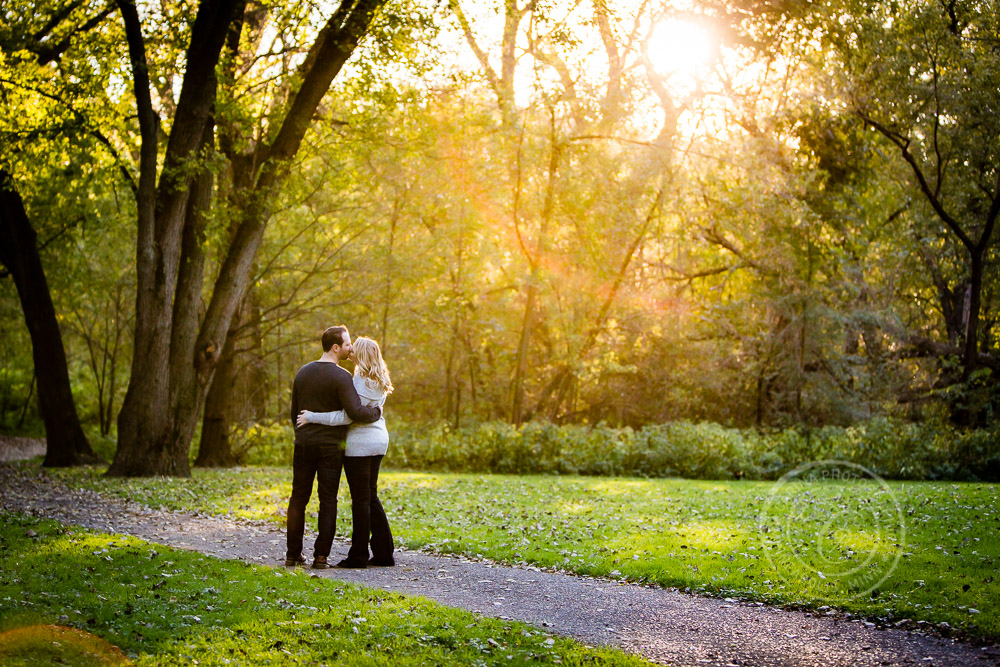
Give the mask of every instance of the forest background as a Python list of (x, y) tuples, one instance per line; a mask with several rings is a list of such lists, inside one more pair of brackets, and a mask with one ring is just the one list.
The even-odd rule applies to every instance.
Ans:
[(387, 411), (402, 465), (434, 468), (768, 477), (804, 460), (834, 453), (894, 476), (1000, 479), (997, 222), (1000, 205), (1000, 15), (997, 2), (832, 0), (820, 3), (719, 0), (681, 2), (361, 0), (357, 2), (5, 2), (0, 3), (0, 163), (3, 279), (0, 283), (0, 428), (7, 433), (49, 435), (49, 465), (112, 459), (111, 475), (190, 474), (190, 466), (287, 459), (292, 437), (287, 413), (293, 372), (319, 355), (322, 329), (339, 322), (380, 342), (396, 386)]

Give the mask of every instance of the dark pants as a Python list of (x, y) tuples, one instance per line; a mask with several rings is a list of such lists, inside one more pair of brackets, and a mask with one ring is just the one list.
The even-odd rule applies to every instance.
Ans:
[(335, 445), (295, 445), (293, 457), (293, 476), (292, 491), (287, 510), (287, 558), (297, 558), (302, 554), (305, 517), (305, 510), (311, 495), (314, 477), (318, 478), (319, 511), (318, 522), (318, 535), (314, 545), (314, 556), (329, 556), (336, 527), (337, 499), (344, 449)]
[(344, 457), (343, 464), (351, 494), (353, 527), (352, 542), (348, 557), (352, 561), (367, 561), (369, 557), (368, 549), (370, 536), (372, 556), (377, 560), (388, 560), (392, 558), (394, 548), (392, 536), (386, 515), (377, 494), (378, 477), (382, 455), (363, 457)]

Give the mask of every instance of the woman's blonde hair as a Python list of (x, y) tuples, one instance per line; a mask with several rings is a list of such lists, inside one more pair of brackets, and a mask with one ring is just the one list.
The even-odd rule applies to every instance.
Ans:
[(392, 393), (393, 389), (388, 369), (382, 357), (380, 349), (376, 341), (370, 338), (362, 336), (356, 339), (353, 343), (356, 367), (356, 373), (367, 380), (371, 386), (378, 387), (387, 395)]

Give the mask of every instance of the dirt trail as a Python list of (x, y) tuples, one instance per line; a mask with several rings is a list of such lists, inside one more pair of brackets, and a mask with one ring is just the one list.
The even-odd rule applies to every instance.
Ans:
[(44, 456), (46, 452), (46, 441), (43, 439), (38, 439), (0, 435), (0, 462), (14, 461), (19, 460), (25, 460), (40, 456)]

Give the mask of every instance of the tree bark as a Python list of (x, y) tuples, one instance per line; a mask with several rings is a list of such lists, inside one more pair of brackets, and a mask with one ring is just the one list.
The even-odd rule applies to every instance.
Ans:
[(118, 421), (119, 446), (108, 474), (114, 476), (165, 475), (190, 476), (190, 466), (187, 457), (190, 441), (181, 434), (193, 425), (177, 422), (174, 408), (180, 400), (198, 404), (190, 386), (178, 387), (176, 372), (182, 362), (170, 358), (175, 337), (173, 316), (191, 189), (189, 169), (185, 169), (203, 143), (216, 91), (216, 68), (228, 29), (243, 3), (238, 0), (203, 2), (198, 9), (187, 54), (187, 67), (164, 160), (163, 176), (158, 187), (155, 182), (157, 166), (158, 121), (152, 107), (144, 38), (134, 2), (119, 0), (128, 39), (141, 132), (140, 175), (137, 196), (138, 217), (136, 325), (132, 372)]
[(67, 361), (59, 327), (36, 241), (36, 236), (19, 193), (14, 188), (13, 178), (0, 169), (0, 260), (7, 267), (15, 282), (32, 343), (32, 351), (37, 381), (39, 406), (46, 428), (47, 449), (43, 465), (53, 467), (99, 462), (82, 430), (70, 386)]
[(212, 383), (206, 397), (198, 455), (195, 463), (195, 467), (229, 467), (235, 464), (229, 436), (232, 424), (233, 400), (238, 368), (235, 357), (235, 332), (230, 331)]
[(217, 87), (216, 70), (224, 44), (241, 18), (245, 0), (202, 1), (193, 27), (186, 70), (158, 187), (151, 186), (156, 174), (156, 118), (152, 111), (144, 41), (134, 2), (119, 0), (128, 36), (142, 138), (142, 154), (137, 202), (139, 208), (137, 317), (134, 357), (128, 392), (119, 417), (119, 446), (109, 476), (169, 475), (190, 476), (188, 455), (193, 434), (237, 310), (249, 287), (252, 265), (270, 214), (270, 203), (284, 179), (320, 101), (364, 34), (384, 0), (361, 0), (343, 3), (320, 32), (299, 71), (300, 86), (294, 91), (271, 144), (256, 146), (254, 166), (247, 160), (245, 189), (234, 178), (234, 200), (240, 202), (234, 232), (200, 324), (194, 308), (177, 306), (181, 301), (195, 302), (193, 288), (201, 274), (201, 266), (186, 264), (191, 257), (191, 198), (198, 198), (191, 168), (208, 128)]
[(981, 305), (981, 299), (984, 262), (983, 253), (978, 247), (971, 255), (971, 262), (968, 317), (966, 323), (963, 357), (963, 380), (967, 380), (979, 366), (978, 355), (978, 335)]
[(501, 70), (499, 75), (490, 63), (487, 53), (482, 49), (471, 30), (471, 26), (458, 0), (449, 0), (449, 5), (456, 17), (468, 43), (482, 66), (484, 74), (496, 96), (503, 126), (508, 132), (516, 126), (516, 111), (514, 91), (514, 75), (517, 61), (516, 57), (517, 37), (521, 21), (533, 7), (533, 3), (526, 3), (524, 7), (519, 6), (517, 0), (504, 0), (504, 27), (501, 45)]
[[(250, 419), (260, 420), (267, 407), (260, 400), (264, 378), (260, 370), (261, 335), (260, 331), (261, 313), (256, 301), (256, 292), (251, 288), (240, 307), (227, 336), (227, 340), (206, 397), (198, 455), (195, 467), (229, 467), (238, 464), (238, 454), (233, 452), (230, 436), (233, 424)], [(250, 345), (241, 347), (240, 343), (249, 339)]]

